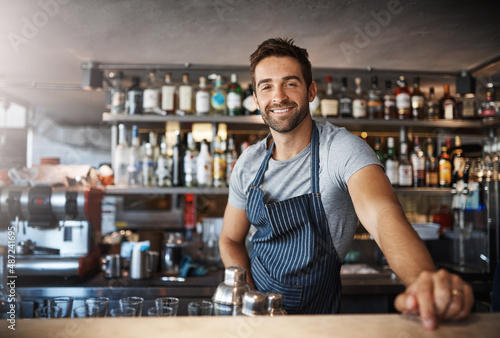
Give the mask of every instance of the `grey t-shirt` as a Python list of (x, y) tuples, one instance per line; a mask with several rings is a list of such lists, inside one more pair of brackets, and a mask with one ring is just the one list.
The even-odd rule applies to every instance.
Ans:
[[(330, 231), (334, 245), (340, 260), (343, 261), (353, 239), (357, 224), (357, 219), (347, 186), (348, 179), (356, 172), (366, 166), (374, 164), (381, 165), (373, 150), (362, 140), (345, 129), (328, 123), (317, 123), (320, 144), (319, 149), (320, 156), (319, 177), (320, 192), (322, 201), (328, 221)], [(311, 143), (293, 158), (283, 161), (276, 161), (270, 157), (269, 163), (260, 187), (265, 192), (265, 203), (270, 203), (310, 193), (311, 189)], [(245, 209), (249, 188), (266, 154), (266, 138), (245, 150), (237, 161), (230, 178), (229, 202), (234, 208)]]

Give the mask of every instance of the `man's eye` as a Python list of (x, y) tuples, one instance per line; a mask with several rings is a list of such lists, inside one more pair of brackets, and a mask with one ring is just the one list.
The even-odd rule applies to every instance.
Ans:
[(261, 90), (266, 90), (270, 88), (270, 86), (263, 86), (262, 85)]
[(287, 83), (286, 86), (290, 87), (294, 87), (297, 85), (294, 83)]

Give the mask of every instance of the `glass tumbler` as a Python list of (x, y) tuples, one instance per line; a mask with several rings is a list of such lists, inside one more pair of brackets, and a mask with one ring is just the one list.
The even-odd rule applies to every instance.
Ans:
[(179, 303), (179, 299), (174, 297), (160, 297), (155, 300), (155, 303), (158, 317), (159, 316), (165, 316), (169, 314), (166, 314), (172, 312), (171, 316), (176, 316), (177, 314)]
[(110, 313), (111, 317), (132, 317), (136, 316), (136, 312), (134, 308), (130, 307), (118, 307), (110, 310)]
[(46, 307), (42, 307), (35, 310), (35, 318), (46, 318), (44, 319), (51, 318), (60, 318), (61, 316), (61, 308), (57, 306), (44, 306)]
[(70, 318), (71, 316), (72, 311), (73, 307), (73, 298), (71, 297), (67, 297), (63, 296), (65, 297), (56, 297), (48, 300), (48, 306), (57, 306), (62, 309), (61, 310), (61, 318)]
[(196, 302), (190, 302), (188, 305), (188, 315), (191, 316), (211, 316), (212, 314), (213, 307), (213, 303), (209, 301), (200, 301)]
[(106, 317), (108, 312), (109, 302), (109, 298), (105, 297), (96, 297), (94, 298), (88, 298), (85, 300), (85, 304), (87, 315), (87, 317)]
[(140, 316), (142, 315), (142, 306), (144, 299), (140, 297), (124, 297), (126, 298), (122, 298), (119, 300), (120, 308), (122, 309), (129, 308), (133, 308), (135, 311), (135, 316), (139, 317)]

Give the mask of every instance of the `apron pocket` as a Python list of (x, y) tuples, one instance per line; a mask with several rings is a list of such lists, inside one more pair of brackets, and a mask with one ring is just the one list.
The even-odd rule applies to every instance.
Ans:
[(251, 266), (252, 271), (251, 272), (255, 283), (258, 290), (264, 293), (269, 292), (277, 292), (283, 295), (283, 306), (288, 313), (291, 314), (299, 313), (300, 307), (302, 302), (303, 286), (301, 285), (286, 285), (272, 278), (262, 264), (257, 256), (252, 259)]

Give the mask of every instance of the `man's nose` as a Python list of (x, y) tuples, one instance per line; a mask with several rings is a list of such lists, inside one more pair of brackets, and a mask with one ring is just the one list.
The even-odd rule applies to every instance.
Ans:
[(274, 89), (273, 97), (272, 99), (273, 103), (280, 103), (287, 100), (288, 98), (284, 89), (285, 88), (280, 87), (276, 87), (275, 91)]

